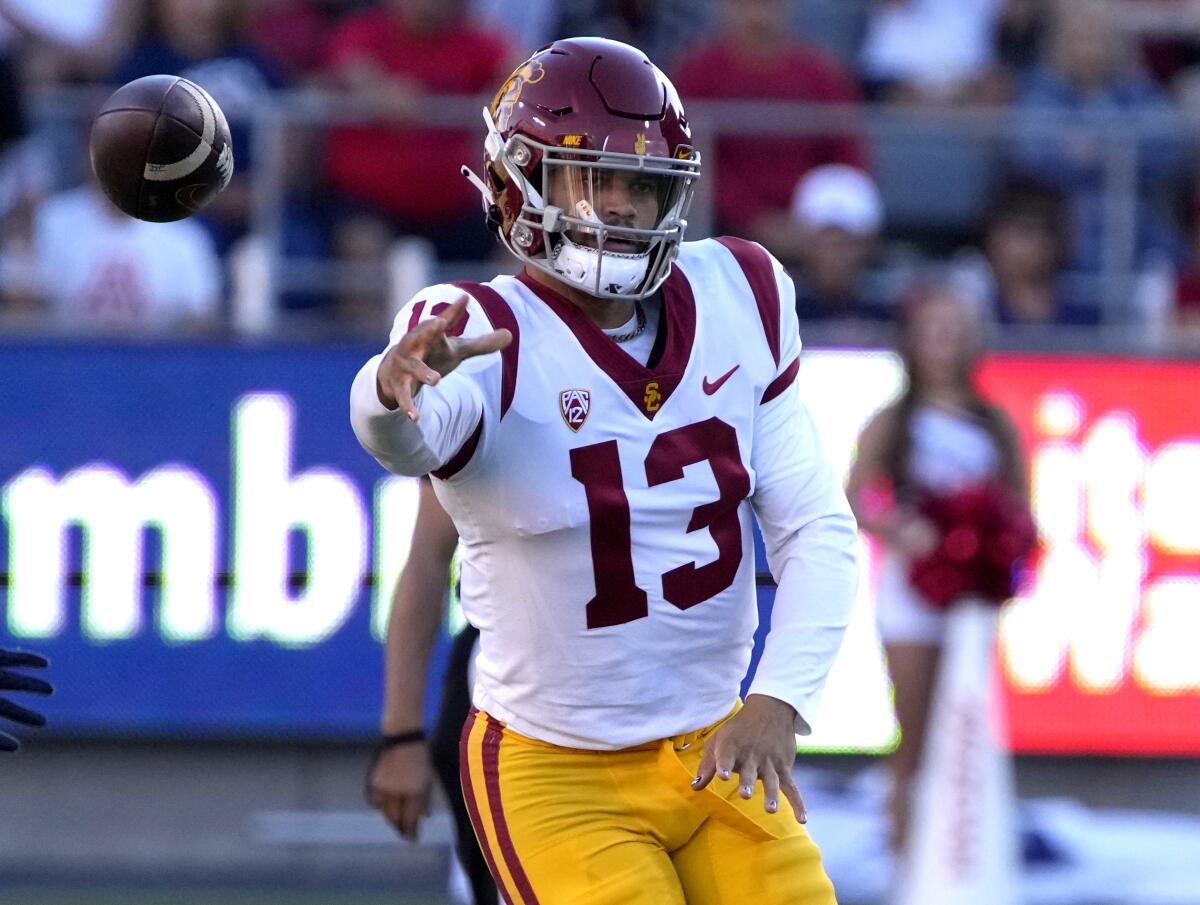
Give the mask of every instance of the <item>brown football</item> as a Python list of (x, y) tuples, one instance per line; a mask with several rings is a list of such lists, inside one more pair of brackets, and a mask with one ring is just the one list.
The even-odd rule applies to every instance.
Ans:
[(120, 209), (134, 218), (155, 222), (182, 220), (205, 207), (229, 182), (235, 168), (229, 128), (223, 112), (209, 94), (190, 80), (171, 75), (152, 75), (128, 82), (109, 97), (93, 121), (90, 137), (90, 163), (106, 196)]

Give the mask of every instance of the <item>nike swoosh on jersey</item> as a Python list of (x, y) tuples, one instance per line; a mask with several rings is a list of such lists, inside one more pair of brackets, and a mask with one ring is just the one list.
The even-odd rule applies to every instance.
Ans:
[(714, 394), (739, 368), (740, 364), (736, 365), (723, 375), (711, 383), (705, 376), (702, 384), (702, 388), (705, 394), (710, 395)]

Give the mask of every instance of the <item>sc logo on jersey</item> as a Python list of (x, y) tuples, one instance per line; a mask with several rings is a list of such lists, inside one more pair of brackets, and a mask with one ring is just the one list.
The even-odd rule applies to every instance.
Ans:
[(651, 381), (646, 384), (643, 400), (644, 407), (647, 412), (655, 412), (660, 408), (662, 400), (662, 395), (658, 381)]
[(587, 418), (590, 408), (590, 390), (577, 388), (560, 391), (560, 412), (567, 426), (574, 432), (578, 432)]

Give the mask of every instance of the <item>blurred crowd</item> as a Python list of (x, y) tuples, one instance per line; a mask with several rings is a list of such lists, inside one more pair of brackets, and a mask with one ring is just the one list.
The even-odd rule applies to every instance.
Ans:
[[(478, 195), (457, 170), (480, 159), (482, 128), (446, 122), (443, 99), (486, 100), (521, 59), (557, 36), (595, 33), (639, 45), (671, 76), (694, 116), (705, 163), (708, 216), (693, 235), (732, 233), (765, 243), (793, 272), (802, 321), (885, 325), (932, 279), (951, 285), (995, 323), (1010, 326), (1109, 326), (1200, 342), (1200, 174), (1187, 124), (1200, 110), (1200, 0), (77, 0), (69, 4), (0, 0), (0, 331), (228, 332), (233, 263), (251, 238), (266, 236), (286, 279), (278, 300), (290, 323), (333, 332), (376, 330), (387, 314), (386, 265), (401, 239), (417, 236), (442, 274), (476, 275), (507, 266), (482, 224)], [(165, 227), (128, 220), (110, 207), (94, 186), (86, 160), (87, 119), (110, 90), (130, 79), (165, 71), (191, 78), (217, 98), (233, 125), (238, 172), (233, 183), (203, 215)], [(705, 102), (744, 101), (867, 106), (817, 127), (799, 121), (793, 135), (749, 131), (703, 113)], [(78, 101), (70, 117), (51, 107), (64, 96)], [(280, 118), (280, 109), (319, 114)], [(314, 109), (295, 100), (324, 98)]]

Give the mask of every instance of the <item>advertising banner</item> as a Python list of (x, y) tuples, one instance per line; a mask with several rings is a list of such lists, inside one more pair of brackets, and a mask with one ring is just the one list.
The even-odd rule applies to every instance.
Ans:
[[(382, 687), (382, 640), (392, 582), (407, 558), (417, 484), (386, 473), (359, 448), (348, 424), (348, 390), (355, 371), (373, 350), (365, 347), (12, 342), (0, 348), (0, 642), (51, 655), (58, 694), (47, 706), (60, 733), (367, 738), (376, 732)], [(1194, 400), (1200, 365), (1087, 358), (997, 356), (982, 371), (984, 386), (1016, 420), (1029, 461), (1034, 506), (1044, 545), (1020, 596), (1001, 616), (998, 688), (1005, 693), (1014, 746), (1019, 751), (1166, 754), (1200, 753), (1200, 660), (1190, 649), (1200, 632), (1200, 408)], [(861, 602), (824, 695), (816, 733), (803, 743), (815, 750), (883, 751), (895, 738), (886, 674), (873, 622), (871, 542), (864, 538)], [(807, 351), (799, 380), (825, 444), (844, 474), (860, 427), (899, 389), (899, 363), (887, 352)], [(768, 615), (773, 590), (762, 588), (759, 608)]]

